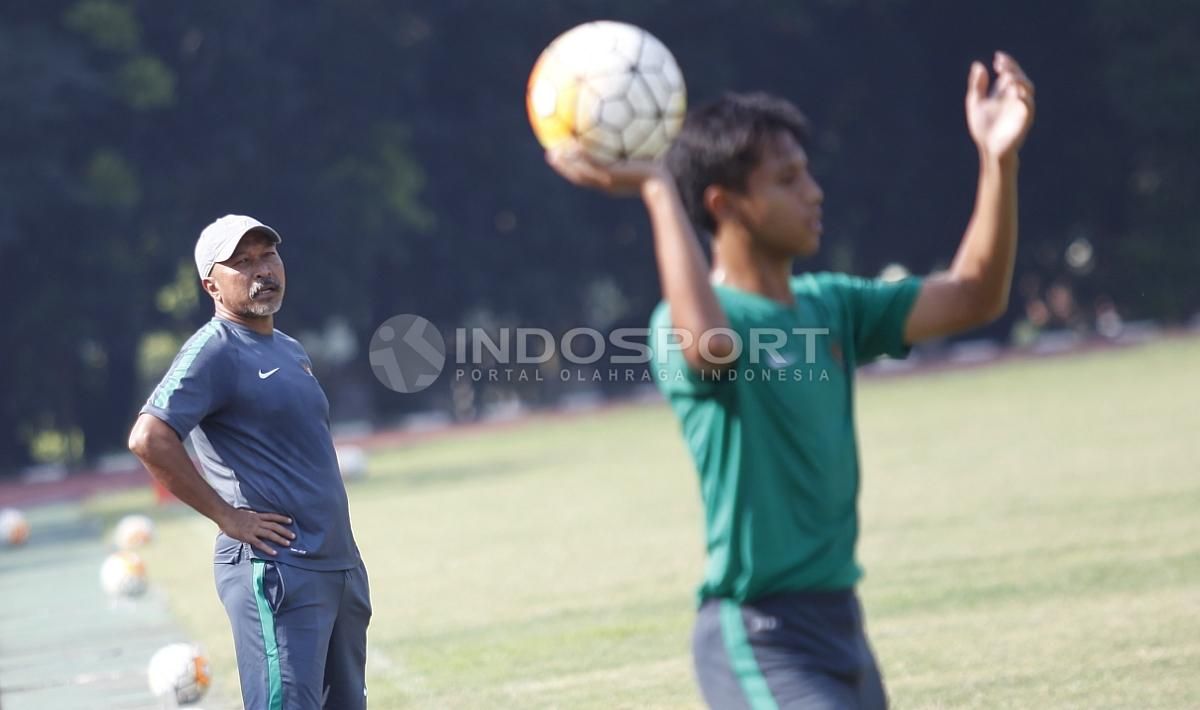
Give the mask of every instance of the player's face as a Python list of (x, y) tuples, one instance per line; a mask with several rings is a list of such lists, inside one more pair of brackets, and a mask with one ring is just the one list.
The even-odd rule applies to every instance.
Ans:
[(272, 315), (280, 310), (285, 291), (285, 271), (275, 243), (269, 236), (261, 232), (251, 232), (243, 237), (233, 255), (225, 261), (214, 265), (210, 280), (216, 284), (215, 292), (210, 286), (210, 292), (230, 311), (243, 317), (258, 318)]
[(809, 256), (817, 251), (822, 230), (822, 213), (823, 191), (809, 171), (807, 154), (789, 132), (779, 132), (765, 143), (758, 165), (749, 174), (745, 190), (732, 195), (741, 220), (762, 245), (768, 249), (792, 256)]

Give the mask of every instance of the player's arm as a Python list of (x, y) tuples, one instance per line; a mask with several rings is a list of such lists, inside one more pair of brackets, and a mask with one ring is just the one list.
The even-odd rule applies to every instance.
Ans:
[(153, 477), (176, 497), (216, 523), (223, 532), (235, 539), (245, 542), (270, 555), (277, 554), (267, 541), (286, 546), (295, 535), (283, 525), (292, 523), (288, 517), (274, 513), (261, 513), (235, 508), (226, 503), (204, 479), (196, 468), (174, 429), (164, 422), (151, 414), (143, 413), (138, 418), (129, 436), (128, 447), (142, 462)]
[(998, 77), (989, 95), (987, 70), (979, 61), (972, 64), (965, 104), (970, 133), (979, 151), (980, 165), (975, 205), (962, 241), (949, 271), (926, 278), (905, 325), (905, 341), (910, 344), (957, 333), (985, 324), (1001, 316), (1007, 307), (1017, 244), (1017, 198), (1018, 152), (1033, 121), (1034, 109), (1034, 86), (1014, 59), (998, 51), (993, 65)]
[[(648, 210), (654, 235), (656, 259), (665, 299), (669, 305), (672, 328), (685, 332), (682, 354), (691, 369), (700, 373), (711, 373), (730, 367), (728, 360), (736, 345), (728, 333), (729, 323), (709, 280), (709, 267), (672, 177), (659, 162), (633, 161), (611, 165), (600, 165), (575, 148), (548, 152), (547, 158), (552, 167), (572, 183), (616, 194), (640, 194)], [(716, 329), (726, 329), (705, 338), (701, 348), (701, 336)]]

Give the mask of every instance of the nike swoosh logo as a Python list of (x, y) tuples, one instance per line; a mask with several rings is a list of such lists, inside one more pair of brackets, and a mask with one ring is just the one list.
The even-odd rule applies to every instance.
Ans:
[(259, 378), (264, 380), (268, 378), (277, 372), (280, 368), (276, 368), (271, 370), (264, 373), (263, 371), (259, 370), (258, 374)]

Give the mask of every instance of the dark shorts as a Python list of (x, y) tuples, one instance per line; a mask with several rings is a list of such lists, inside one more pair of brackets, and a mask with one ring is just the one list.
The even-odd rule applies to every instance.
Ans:
[(854, 590), (831, 592), (804, 592), (767, 597), (742, 605), (723, 599), (708, 599), (700, 609), (693, 636), (693, 654), (696, 674), (706, 703), (716, 710), (882, 710), (888, 706), (882, 680), (865, 634), (861, 606)]
[(245, 710), (318, 710), (323, 709), (358, 710), (366, 707), (365, 669), (367, 628), (371, 613), (367, 575), (363, 565), (347, 570), (316, 572), (277, 562), (254, 559), (246, 547), (230, 562), (213, 565), (218, 593), (231, 622)]

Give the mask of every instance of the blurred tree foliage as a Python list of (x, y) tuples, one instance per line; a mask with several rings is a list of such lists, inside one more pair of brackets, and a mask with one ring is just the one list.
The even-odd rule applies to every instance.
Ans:
[(1021, 273), (1057, 279), (1067, 243), (1083, 236), (1095, 247), (1096, 265), (1079, 284), (1080, 298), (1110, 297), (1127, 316), (1182, 320), (1200, 306), (1200, 219), (1191, 204), (1200, 187), (1191, 156), (1200, 154), (1200, 2), (1133, 4), (1117, 0), (998, 3), (916, 0), (557, 2), (452, 0), (161, 4), (138, 0), (9, 0), (0, 9), (0, 285), (5, 345), (0, 351), (0, 475), (48, 450), (78, 460), (118, 448), (166, 353), (211, 313), (190, 272), (192, 244), (201, 227), (226, 212), (251, 213), (281, 230), (291, 286), (279, 327), (338, 341), (312, 349), (332, 354), (319, 368), (338, 416), (384, 418), (406, 410), (449, 406), (450, 388), (441, 383), (420, 396), (399, 397), (373, 385), (365, 357), (344, 342), (366, 343), (377, 324), (395, 313), (420, 313), (447, 329), (483, 322), (565, 329), (598, 317), (606, 328), (641, 324), (659, 296), (646, 221), (640, 207), (572, 189), (548, 171), (526, 124), (523, 99), (527, 73), (540, 50), (558, 33), (586, 19), (616, 18), (644, 25), (671, 46), (685, 72), (693, 104), (729, 89), (774, 91), (793, 98), (816, 123), (815, 169), (826, 190), (827, 247), (811, 267), (874, 273), (891, 261), (926, 272), (951, 258), (974, 198), (975, 154), (964, 129), (961, 102), (968, 62), (1003, 47), (1022, 60), (1038, 85), (1039, 119), (1023, 156)]

